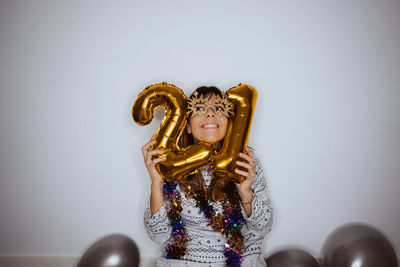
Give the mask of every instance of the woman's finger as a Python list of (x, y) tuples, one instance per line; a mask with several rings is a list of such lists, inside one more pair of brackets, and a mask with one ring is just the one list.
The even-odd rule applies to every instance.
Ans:
[(147, 153), (147, 157), (151, 158), (152, 156), (162, 154), (164, 153), (164, 150), (160, 149), (155, 149), (157, 150), (152, 150)]
[(247, 146), (245, 150), (248, 155), (250, 155), (250, 157), (254, 159), (254, 154), (252, 150), (248, 147)]
[(163, 155), (153, 160), (153, 163), (156, 164), (158, 163), (166, 160), (166, 155)]
[(143, 158), (146, 159), (148, 155), (147, 155), (150, 149), (150, 146), (154, 144), (150, 142), (151, 143), (147, 143), (144, 147), (143, 145), (142, 152)]
[(253, 152), (252, 152), (249, 150), (247, 150), (244, 154), (248, 156), (251, 160), (252, 161), (254, 161), (254, 156)]
[(249, 170), (251, 170), (253, 167), (254, 166), (250, 164), (245, 162), (240, 161), (236, 161), (236, 164), (245, 168)]
[(247, 155), (243, 153), (239, 153), (239, 157), (240, 157), (246, 160), (250, 163), (254, 162), (253, 161), (253, 158), (249, 155)]
[(238, 169), (235, 169), (235, 171), (236, 173), (245, 177), (246, 177), (250, 174), (249, 173)]
[(155, 144), (156, 142), (157, 141), (153, 140), (151, 141), (150, 141), (143, 146), (142, 148), (142, 152), (145, 152), (149, 150), (151, 146)]

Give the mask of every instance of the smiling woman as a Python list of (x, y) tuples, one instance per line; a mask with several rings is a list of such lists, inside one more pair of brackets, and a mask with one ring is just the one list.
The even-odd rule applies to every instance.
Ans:
[[(198, 173), (188, 176), (186, 180), (178, 183), (164, 181), (162, 177), (154, 166), (165, 159), (164, 150), (152, 150), (151, 146), (155, 144), (154, 135), (149, 142), (143, 146), (142, 150), (144, 159), (152, 181), (150, 199), (145, 213), (144, 220), (147, 232), (151, 239), (158, 243), (168, 242), (165, 253), (157, 262), (157, 266), (266, 266), (261, 251), (261, 247), (264, 237), (271, 229), (273, 218), (273, 210), (267, 192), (266, 183), (260, 163), (248, 147), (244, 153), (239, 153), (239, 159), (236, 163), (239, 168), (234, 171), (244, 177), (244, 182), (240, 183), (229, 182), (223, 189), (223, 197), (221, 201), (214, 201), (212, 192), (213, 188), (214, 176), (211, 166), (207, 166)], [(187, 114), (188, 120), (179, 142), (180, 147), (184, 148), (199, 142), (205, 142), (212, 143), (219, 151), (228, 131), (229, 123), (234, 117), (234, 106), (218, 88), (204, 86), (195, 90), (188, 100)]]
[(200, 141), (204, 141), (219, 145), (224, 138), (227, 131), (228, 117), (224, 103), (221, 101), (222, 97), (222, 93), (215, 87), (200, 87), (194, 92), (190, 98), (188, 110), (190, 117), (187, 126), (187, 134), (192, 135), (195, 143)]

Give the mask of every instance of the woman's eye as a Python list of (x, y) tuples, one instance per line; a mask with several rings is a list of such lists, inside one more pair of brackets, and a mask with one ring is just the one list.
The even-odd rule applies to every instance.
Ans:
[(199, 106), (197, 106), (196, 109), (196, 111), (202, 111), (205, 109), (203, 107)]
[(217, 105), (216, 110), (217, 111), (223, 111), (224, 110), (223, 107), (218, 107)]

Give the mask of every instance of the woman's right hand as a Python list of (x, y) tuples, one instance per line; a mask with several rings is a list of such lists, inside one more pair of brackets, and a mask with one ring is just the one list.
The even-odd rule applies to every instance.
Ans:
[[(162, 149), (151, 150), (151, 146), (155, 144), (156, 142), (154, 139), (155, 135), (153, 135), (148, 143), (145, 144), (142, 148), (142, 152), (145, 164), (146, 167), (148, 171), (153, 184), (154, 185), (158, 185), (163, 184), (163, 179), (162, 177), (155, 167), (157, 163), (164, 161), (166, 158), (166, 154), (162, 155), (164, 152)], [(161, 155), (161, 156), (158, 157), (154, 159), (152, 158), (157, 155)]]

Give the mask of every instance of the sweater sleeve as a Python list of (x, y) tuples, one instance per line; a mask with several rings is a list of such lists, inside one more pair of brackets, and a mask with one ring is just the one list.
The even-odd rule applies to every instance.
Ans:
[(274, 218), (274, 213), (268, 193), (267, 188), (266, 182), (262, 166), (259, 160), (255, 156), (254, 161), (256, 169), (256, 176), (251, 187), (253, 192), (255, 196), (252, 202), (252, 212), (250, 217), (246, 218), (246, 224), (249, 231), (255, 234), (264, 236), (271, 231), (272, 226)]
[(151, 215), (149, 202), (147, 202), (146, 209), (144, 215), (144, 223), (146, 231), (149, 237), (156, 243), (161, 244), (167, 241), (170, 237), (171, 233), (171, 229), (169, 220), (167, 214), (166, 204), (165, 202), (159, 210), (152, 216)]

